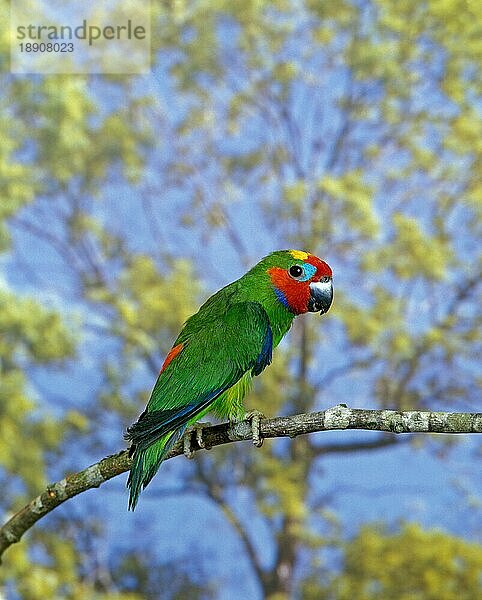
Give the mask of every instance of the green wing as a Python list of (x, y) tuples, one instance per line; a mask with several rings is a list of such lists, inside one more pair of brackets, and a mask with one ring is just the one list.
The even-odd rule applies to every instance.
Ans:
[[(224, 316), (214, 320), (193, 336), (182, 342), (182, 349), (160, 374), (154, 388), (146, 410), (137, 423), (128, 429), (129, 437), (135, 445), (152, 443), (167, 433), (182, 426), (204, 410), (221, 394), (232, 386), (249, 370), (256, 376), (271, 362), (272, 348), (272, 333), (267, 314), (258, 302), (243, 302), (233, 305)], [(182, 333), (178, 339), (182, 339)]]
[(203, 328), (195, 327), (192, 335), (184, 328), (175, 344), (175, 348), (182, 344), (172, 360), (167, 360), (157, 380), (146, 409), (137, 422), (127, 429), (126, 438), (132, 442), (131, 453), (135, 457), (128, 484), (131, 489), (131, 507), (135, 506), (140, 489), (148, 484), (172, 446), (185, 430), (186, 425), (208, 408), (221, 394), (232, 386), (247, 372), (257, 375), (271, 362), (273, 342), (272, 332), (267, 314), (258, 302), (241, 302), (233, 305), (222, 315), (209, 320), (204, 319)]

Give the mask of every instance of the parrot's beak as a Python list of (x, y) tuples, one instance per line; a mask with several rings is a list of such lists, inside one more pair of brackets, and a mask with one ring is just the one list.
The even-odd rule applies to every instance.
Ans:
[(316, 312), (320, 311), (322, 315), (327, 312), (332, 304), (333, 296), (333, 286), (331, 278), (325, 281), (315, 282), (310, 283), (309, 287), (310, 289), (310, 297), (308, 303), (308, 311), (312, 312)]

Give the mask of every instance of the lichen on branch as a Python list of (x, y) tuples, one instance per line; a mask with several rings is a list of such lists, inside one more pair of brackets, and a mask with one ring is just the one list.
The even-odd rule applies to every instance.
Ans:
[[(432, 433), (461, 434), (482, 433), (482, 413), (470, 413), (352, 409), (342, 404), (324, 411), (260, 420), (260, 431), (263, 438), (293, 437), (306, 434), (331, 430), (359, 429), (384, 432), (393, 434), (412, 433)], [(98, 487), (107, 481), (129, 470), (131, 463), (127, 449), (107, 457), (81, 471), (74, 473), (55, 483), (47, 486), (45, 490), (9, 519), (0, 529), (0, 557), (13, 544), (19, 542), (24, 533), (30, 529), (36, 522), (67, 500), (90, 489)], [(250, 421), (242, 421), (234, 424), (225, 423), (203, 429), (203, 439), (207, 448), (253, 439)], [(181, 440), (173, 449), (166, 459), (170, 459), (183, 453), (183, 445)], [(200, 450), (193, 439), (194, 450)]]

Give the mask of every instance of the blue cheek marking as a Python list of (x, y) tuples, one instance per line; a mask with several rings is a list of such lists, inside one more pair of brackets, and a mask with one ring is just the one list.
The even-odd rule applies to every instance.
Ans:
[(278, 299), (285, 307), (289, 309), (290, 307), (286, 298), (285, 294), (279, 289), (275, 287), (274, 286), (274, 290), (276, 295)]
[(316, 267), (308, 263), (303, 263), (303, 267), (305, 271), (305, 276), (299, 279), (297, 280), (302, 282), (307, 281), (316, 273)]

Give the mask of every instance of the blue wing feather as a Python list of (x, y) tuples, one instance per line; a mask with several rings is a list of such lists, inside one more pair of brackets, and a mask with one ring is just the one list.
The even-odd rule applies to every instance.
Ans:
[(260, 354), (258, 356), (255, 364), (252, 369), (253, 376), (257, 376), (270, 364), (272, 360), (273, 340), (272, 328), (268, 325)]

